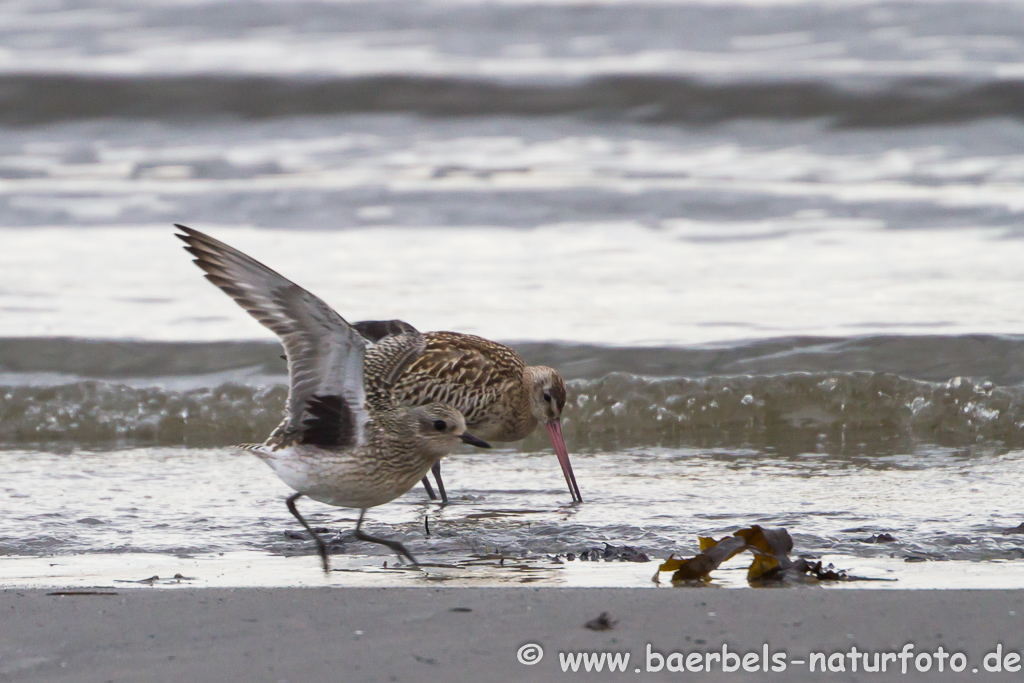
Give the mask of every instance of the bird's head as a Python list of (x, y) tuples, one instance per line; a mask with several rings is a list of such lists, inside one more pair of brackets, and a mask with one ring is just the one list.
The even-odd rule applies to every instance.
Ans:
[(490, 448), (490, 444), (468, 433), (463, 415), (455, 408), (447, 404), (432, 403), (427, 405), (414, 408), (411, 411), (416, 420), (418, 434), (423, 439), (426, 449), (433, 454), (440, 456), (448, 454), (461, 444), (468, 444), (483, 448)]
[(565, 383), (562, 377), (554, 369), (543, 366), (531, 366), (527, 368), (531, 389), (531, 412), (538, 422), (546, 424), (553, 420), (560, 420), (567, 396)]

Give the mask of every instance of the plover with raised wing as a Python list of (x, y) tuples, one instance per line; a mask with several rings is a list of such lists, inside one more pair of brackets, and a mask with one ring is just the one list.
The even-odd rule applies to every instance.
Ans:
[[(476, 336), (452, 332), (429, 332), (424, 334), (427, 348), (419, 357), (407, 365), (394, 384), (397, 399), (407, 405), (424, 405), (440, 400), (456, 407), (464, 416), (469, 429), (482, 438), (497, 442), (518, 441), (532, 434), (540, 423), (545, 425), (574, 503), (582, 501), (562, 435), (561, 416), (566, 400), (565, 380), (554, 369), (544, 366), (527, 366), (521, 356), (508, 346)], [(353, 325), (367, 339), (377, 343), (389, 335), (400, 335), (412, 327), (401, 320), (359, 322)], [(443, 501), (448, 500), (437, 462), (432, 469)], [(424, 476), (423, 485), (432, 499), (435, 495), (428, 479)]]
[(486, 448), (490, 445), (467, 432), (464, 416), (454, 407), (439, 401), (417, 406), (402, 405), (395, 395), (395, 382), (426, 349), (426, 339), (411, 326), (405, 325), (401, 332), (372, 344), (318, 297), (234, 248), (188, 227), (176, 225), (185, 234), (177, 234), (210, 281), (279, 337), (285, 349), (290, 383), (284, 419), (263, 443), (243, 446), (264, 460), (296, 493), (287, 499), (287, 508), (316, 541), (325, 573), (329, 568), (327, 545), (300, 514), (294, 503), (303, 495), (329, 505), (361, 510), (354, 534), (357, 539), (386, 546), (415, 564), (415, 558), (400, 542), (371, 536), (360, 530), (367, 509), (389, 502), (410, 490), (443, 457), (464, 443)]

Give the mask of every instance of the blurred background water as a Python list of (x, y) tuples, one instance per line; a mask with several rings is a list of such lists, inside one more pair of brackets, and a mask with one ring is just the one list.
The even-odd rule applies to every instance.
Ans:
[[(1024, 2), (606, 1), (266, 1), (0, 2), (0, 446), (0, 554), (283, 552), (286, 490), (261, 464), (224, 447), (264, 436), (278, 418), (286, 379), (272, 336), (202, 279), (172, 236), (173, 221), (211, 232), (314, 291), (350, 320), (399, 317), (424, 330), (453, 329), (511, 342), (531, 361), (552, 364), (571, 380), (565, 432), (587, 503), (567, 513), (553, 460), (539, 437), (492, 457), (454, 456), (450, 488), (463, 497), (445, 511), (456, 539), (436, 551), (467, 550), (459, 538), (513, 553), (559, 553), (606, 541), (661, 554), (695, 547), (695, 536), (747, 525), (788, 526), (807, 552), (873, 557), (1010, 561), (1024, 555), (1022, 536), (1001, 533), (1019, 522), (1019, 449), (1024, 443), (1024, 227)], [(388, 533), (411, 538), (423, 495), (417, 490), (375, 516)], [(263, 491), (249, 509), (215, 525), (216, 492), (250, 480)], [(868, 544), (857, 539), (891, 531), (896, 544)], [(153, 496), (182, 514), (157, 516)], [(322, 523), (347, 519), (342, 511), (322, 510)]]

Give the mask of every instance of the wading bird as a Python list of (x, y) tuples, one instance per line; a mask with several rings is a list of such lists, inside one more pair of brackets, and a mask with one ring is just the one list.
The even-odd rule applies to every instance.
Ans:
[[(574, 502), (582, 502), (562, 434), (560, 417), (566, 401), (566, 387), (563, 379), (554, 369), (543, 366), (527, 366), (519, 354), (507, 346), (472, 335), (450, 332), (429, 332), (424, 334), (427, 349), (408, 365), (396, 380), (395, 393), (399, 401), (408, 405), (423, 405), (436, 401), (451, 404), (463, 413), (469, 429), (482, 438), (495, 442), (518, 441), (532, 434), (539, 424), (544, 424)], [(402, 320), (358, 322), (353, 325), (369, 341), (378, 342), (390, 335), (400, 335), (413, 328)], [(438, 463), (432, 469), (443, 501), (448, 501)], [(428, 478), (424, 477), (423, 485), (431, 499), (436, 498)]]
[(399, 403), (394, 390), (396, 381), (427, 347), (423, 335), (407, 324), (401, 333), (371, 344), (322, 300), (253, 259), (223, 243), (182, 225), (175, 225), (185, 234), (177, 234), (210, 281), (279, 337), (286, 352), (290, 384), (284, 419), (263, 443), (244, 446), (265, 461), (283, 481), (297, 492), (286, 500), (288, 509), (315, 540), (325, 572), (329, 570), (327, 546), (297, 510), (295, 503), (303, 494), (324, 504), (361, 510), (354, 534), (357, 539), (386, 546), (415, 564), (416, 560), (400, 542), (371, 536), (360, 530), (367, 509), (389, 502), (410, 490), (444, 456), (463, 443), (488, 448), (489, 444), (466, 432), (464, 416), (453, 406), (437, 401), (414, 407)]

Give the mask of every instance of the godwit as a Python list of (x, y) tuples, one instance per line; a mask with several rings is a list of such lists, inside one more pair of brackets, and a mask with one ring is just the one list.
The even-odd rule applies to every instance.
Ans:
[(371, 536), (360, 530), (367, 509), (390, 501), (410, 490), (442, 458), (463, 442), (486, 448), (490, 445), (466, 432), (465, 417), (454, 407), (436, 401), (412, 408), (397, 402), (393, 383), (427, 346), (422, 335), (410, 326), (372, 346), (337, 313), (317, 297), (239, 251), (194, 229), (176, 225), (185, 234), (178, 234), (208, 278), (260, 322), (278, 335), (286, 352), (290, 384), (284, 419), (263, 443), (245, 446), (266, 462), (282, 480), (297, 492), (286, 500), (288, 509), (315, 540), (326, 573), (329, 569), (327, 546), (296, 509), (295, 501), (304, 495), (325, 504), (361, 510), (354, 534), (357, 539), (384, 545), (416, 564), (416, 560), (400, 542)]
[[(560, 417), (567, 398), (564, 380), (554, 369), (543, 366), (527, 366), (519, 354), (507, 346), (472, 335), (450, 332), (429, 332), (424, 334), (426, 346), (424, 353), (407, 366), (395, 383), (395, 393), (398, 400), (407, 405), (424, 405), (434, 401), (441, 401), (452, 405), (463, 413), (469, 429), (483, 438), (497, 442), (517, 441), (529, 436), (541, 422), (546, 428), (574, 502), (582, 502), (562, 434)], [(355, 322), (354, 327), (370, 341), (377, 342), (393, 334), (400, 335), (413, 328), (402, 320)], [(432, 469), (443, 501), (447, 501), (438, 461)], [(435, 498), (430, 482), (425, 476), (422, 484), (431, 498)]]

